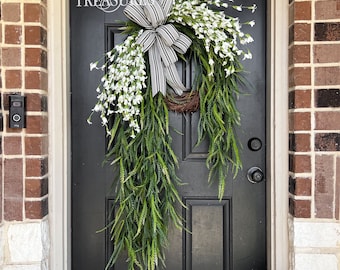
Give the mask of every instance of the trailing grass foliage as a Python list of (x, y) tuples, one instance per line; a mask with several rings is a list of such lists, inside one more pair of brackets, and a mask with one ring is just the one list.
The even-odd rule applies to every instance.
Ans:
[(176, 175), (176, 168), (178, 164), (178, 160), (171, 147), (171, 137), (169, 133), (169, 120), (168, 111), (163, 96), (158, 94), (154, 99), (149, 88), (145, 93), (141, 108), (141, 122), (142, 132), (138, 133), (135, 138), (131, 138), (129, 129), (120, 128), (124, 123), (119, 114), (114, 118), (107, 160), (114, 158), (112, 163), (119, 167), (119, 181), (116, 192), (115, 218), (108, 226), (114, 246), (114, 250), (106, 268), (109, 269), (115, 262), (123, 250), (127, 250), (129, 269), (145, 269), (154, 270), (159, 263), (164, 264), (164, 249), (167, 245), (168, 225), (171, 220), (178, 228), (182, 228), (182, 220), (176, 211), (174, 206), (176, 202), (182, 203), (175, 186), (181, 182)]

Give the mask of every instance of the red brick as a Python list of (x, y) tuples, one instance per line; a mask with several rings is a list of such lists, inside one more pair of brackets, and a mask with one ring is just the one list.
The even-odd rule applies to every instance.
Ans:
[(332, 132), (328, 132), (330, 133), (317, 133), (316, 132), (314, 142), (315, 140), (315, 150), (318, 151), (340, 151), (340, 133)]
[(48, 179), (46, 178), (42, 178), (44, 179), (27, 179), (25, 185), (25, 192), (26, 198), (39, 198), (44, 196), (47, 195), (48, 191)]
[(314, 40), (317, 41), (339, 41), (340, 39), (340, 22), (324, 23), (325, 22), (321, 23), (315, 23), (314, 26), (314, 33), (315, 31)]
[(289, 86), (294, 86), (311, 85), (311, 68), (309, 67), (296, 67), (289, 70)]
[[(36, 22), (36, 23), (40, 22), (42, 26), (48, 27), (47, 26), (47, 11), (45, 7), (37, 3), (27, 3), (25, 4), (24, 5), (24, 21), (27, 22)], [(42, 3), (47, 1), (41, 1)]]
[(296, 23), (290, 27), (289, 32), (289, 43), (291, 43), (294, 41), (311, 41), (311, 24), (307, 23)]
[(21, 44), (22, 38), (22, 27), (18, 25), (5, 25), (5, 43), (8, 44)]
[(305, 2), (295, 2), (294, 5), (294, 19), (295, 21), (302, 20), (311, 20), (311, 2), (307, 1), (303, 1)]
[(2, 15), (1, 19), (4, 21), (9, 22), (19, 22), (20, 20), (21, 13), (20, 10), (20, 4), (16, 3), (3, 3), (2, 6), (1, 15)]
[(25, 51), (25, 65), (27, 66), (42, 67), (47, 68), (47, 53), (46, 51), (39, 48), (27, 48)]
[(41, 45), (46, 47), (47, 45), (47, 35), (46, 30), (39, 26), (26, 26), (25, 29), (25, 44), (28, 45)]
[(23, 219), (23, 199), (21, 198), (12, 198), (8, 199), (4, 199), (4, 220), (9, 221), (22, 221)]
[(35, 111), (39, 112), (43, 111), (47, 111), (47, 98), (46, 96), (35, 93), (28, 93), (26, 94), (27, 102), (26, 100), (27, 105), (26, 106), (27, 111)]
[(289, 158), (289, 169), (291, 172), (298, 173), (306, 173), (311, 172), (311, 157), (308, 155), (290, 155)]
[(21, 137), (12, 137), (6, 136), (2, 139), (4, 139), (4, 154), (9, 155), (21, 155), (22, 153), (22, 148)]
[(2, 190), (3, 184), (2, 169), (2, 160), (1, 158), (0, 167), (0, 188), (1, 186), (0, 191), (0, 224), (2, 223), (3, 219), (3, 214), (2, 216), (3, 212), (2, 210), (3, 208), (3, 195)]
[(335, 205), (335, 217), (338, 221), (340, 218), (340, 157), (337, 157), (336, 162), (336, 184)]
[(315, 115), (315, 129), (318, 130), (340, 130), (340, 112), (338, 111), (325, 111), (321, 112), (316, 112)]
[(316, 1), (315, 4), (315, 16), (316, 20), (320, 20), (339, 19), (340, 17), (340, 1), (338, 0), (329, 0), (325, 1)]
[(25, 44), (28, 45), (40, 45), (41, 35), (40, 31), (41, 27), (37, 26), (25, 26)]
[(46, 158), (26, 158), (26, 177), (38, 177), (45, 176), (48, 172), (48, 159)]
[(310, 63), (310, 45), (293, 45), (290, 49), (289, 54), (290, 52), (289, 63), (290, 65), (298, 63)]
[(311, 90), (294, 90), (289, 93), (289, 107), (290, 109), (297, 108), (311, 108)]
[(11, 89), (18, 89), (22, 87), (22, 74), (21, 70), (6, 70), (5, 73), (5, 87)]
[(10, 67), (21, 66), (21, 52), (20, 48), (13, 48), (9, 47), (11, 48), (2, 48), (2, 65), (5, 66)]
[(309, 134), (290, 134), (289, 137), (289, 149), (290, 151), (301, 152), (309, 152), (311, 149), (311, 135)]
[(2, 99), (4, 110), (8, 110), (7, 111), (9, 110), (9, 96), (10, 94), (14, 94), (16, 92), (11, 93), (7, 93), (3, 92), (2, 95), (3, 95), (3, 99)]
[(24, 6), (24, 21), (27, 22), (40, 22), (41, 20), (42, 12), (42, 8), (40, 4), (34, 4), (36, 3), (29, 4), (31, 3), (25, 3)]
[(340, 44), (316, 44), (318, 45), (314, 45), (314, 63), (339, 63), (340, 61)]
[(315, 68), (315, 84), (318, 85), (340, 85), (340, 67), (319, 67)]
[(26, 133), (29, 134), (46, 134), (48, 131), (48, 120), (47, 116), (41, 115), (43, 116), (27, 116), (27, 124)]
[(19, 199), (23, 197), (23, 162), (21, 158), (15, 158), (11, 159), (4, 159), (4, 168), (3, 166), (4, 174), (4, 193), (3, 195), (5, 199)]
[(319, 89), (315, 90), (315, 106), (321, 108), (340, 107), (340, 89), (335, 89)]
[(297, 177), (295, 180), (295, 195), (300, 196), (311, 196), (312, 183), (310, 178), (305, 178)]
[[(1, 19), (0, 21), (0, 42), (4, 41), (3, 40), (2, 29)], [(0, 66), (1, 64), (1, 58), (0, 60)]]
[(44, 155), (48, 154), (48, 139), (46, 136), (42, 137), (29, 137), (28, 135), (25, 139), (25, 154), (28, 155)]
[(311, 130), (311, 116), (309, 112), (293, 112), (289, 114), (289, 129), (290, 131), (309, 130), (307, 131)]
[(311, 216), (311, 201), (307, 200), (297, 200), (290, 198), (289, 201), (289, 210), (292, 215), (297, 218), (310, 218)]
[(333, 218), (333, 211), (334, 189), (334, 173), (333, 160), (333, 156), (329, 155), (322, 155), (316, 156), (315, 163), (315, 173), (316, 171), (315, 178), (315, 214), (317, 218)]
[(25, 89), (36, 89), (47, 90), (48, 81), (47, 80), (47, 76), (46, 72), (38, 71), (26, 71), (25, 74)]
[(41, 219), (48, 214), (48, 201), (46, 197), (45, 199), (37, 201), (26, 201), (25, 204), (25, 215), (27, 219)]

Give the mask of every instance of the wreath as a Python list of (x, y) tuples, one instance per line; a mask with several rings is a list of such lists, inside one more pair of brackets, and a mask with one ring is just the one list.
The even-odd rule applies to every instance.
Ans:
[[(124, 9), (124, 13), (129, 18), (123, 30), (128, 35), (124, 42), (105, 54), (103, 66), (99, 66), (100, 61), (90, 64), (90, 70), (99, 69), (106, 71), (97, 89), (97, 101), (88, 120), (90, 124), (93, 112), (98, 112), (109, 139), (106, 159), (119, 170), (116, 181), (116, 199), (114, 219), (106, 227), (110, 232), (114, 249), (105, 269), (114, 265), (123, 250), (127, 252), (128, 269), (132, 270), (136, 268), (153, 270), (161, 263), (165, 265), (164, 249), (167, 244), (168, 223), (172, 221), (179, 229), (183, 229), (183, 220), (174, 208), (176, 203), (183, 205), (176, 187), (184, 182), (175, 174), (179, 161), (171, 146), (172, 139), (169, 132), (169, 109), (183, 114), (199, 110), (198, 144), (206, 138), (210, 141), (206, 162), (209, 172), (208, 182), (218, 181), (218, 198), (222, 199), (224, 193), (226, 175), (231, 170), (235, 176), (242, 166), (239, 151), (240, 146), (234, 128), (240, 124), (240, 114), (236, 106), (236, 101), (240, 93), (240, 83), (244, 82), (242, 60), (252, 58), (251, 53), (243, 47), (254, 40), (240, 29), (242, 25), (237, 17), (227, 16), (222, 9), (230, 7), (239, 11), (246, 10), (255, 11), (256, 5), (246, 6), (224, 3), (219, 0), (202, 1), (198, 0), (131, 0)], [(175, 65), (179, 59), (193, 62), (195, 67), (195, 76), (192, 89), (188, 91), (181, 81)], [(252, 27), (255, 21), (244, 22)]]

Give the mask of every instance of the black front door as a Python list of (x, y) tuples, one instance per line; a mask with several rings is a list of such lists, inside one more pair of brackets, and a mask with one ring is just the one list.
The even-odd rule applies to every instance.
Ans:
[[(245, 69), (249, 72), (247, 79), (252, 86), (239, 98), (238, 105), (242, 118), (241, 126), (237, 132), (243, 147), (242, 152), (243, 169), (235, 179), (228, 179), (225, 195), (221, 202), (217, 198), (217, 184), (209, 185), (207, 181), (208, 175), (204, 157), (207, 150), (206, 144), (195, 148), (197, 134), (196, 130), (198, 118), (197, 113), (183, 115), (174, 113), (170, 114), (171, 125), (180, 132), (173, 132), (173, 148), (180, 161), (178, 176), (189, 184), (179, 188), (181, 197), (188, 210), (180, 210), (191, 232), (170, 229), (170, 245), (167, 251), (166, 264), (168, 270), (223, 270), (227, 269), (242, 270), (266, 270), (266, 182), (252, 183), (246, 177), (249, 169), (257, 167), (265, 171), (266, 138), (265, 115), (266, 80), (265, 76), (266, 14), (265, 1), (259, 1), (257, 10), (251, 19), (255, 19), (256, 25), (248, 31), (256, 41), (249, 46), (253, 54), (253, 59), (244, 62)], [(91, 1), (70, 0), (71, 30), (71, 83), (72, 117), (72, 270), (99, 270), (105, 268), (106, 261), (112, 248), (105, 232), (96, 232), (105, 226), (114, 197), (109, 192), (113, 177), (113, 170), (108, 166), (102, 166), (106, 148), (105, 133), (98, 118), (94, 117), (92, 126), (86, 121), (96, 101), (96, 89), (101, 76), (98, 72), (90, 72), (89, 63), (98, 59), (110, 48), (123, 40), (119, 30), (119, 20), (126, 20), (122, 14), (123, 6), (111, 14), (89, 5)], [(123, 259), (113, 269), (120, 270), (126, 269)], [(241, 0), (244, 5), (254, 2)], [(240, 17), (244, 21), (250, 19)]]

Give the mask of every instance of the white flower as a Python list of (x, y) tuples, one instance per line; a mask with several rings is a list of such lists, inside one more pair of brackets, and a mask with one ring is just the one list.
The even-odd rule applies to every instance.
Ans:
[(107, 125), (108, 121), (106, 117), (104, 116), (101, 117), (102, 121), (102, 125), (105, 126)]
[(252, 55), (249, 51), (248, 53), (244, 54), (243, 60), (248, 59), (252, 59)]
[(91, 62), (90, 65), (90, 71), (94, 70), (92, 69), (97, 69), (97, 66), (98, 62), (93, 62), (95, 63)]
[(249, 8), (252, 12), (253, 14), (257, 8), (256, 4), (252, 4), (254, 5)]
[[(245, 34), (241, 29), (243, 24), (247, 24), (253, 27), (256, 22), (250, 21), (242, 24), (237, 17), (227, 17), (220, 7), (227, 8), (231, 7), (239, 11), (248, 10), (255, 11), (257, 5), (248, 6), (228, 4), (221, 0), (209, 0), (205, 1), (201, 0), (175, 0), (170, 16), (171, 21), (192, 29), (197, 39), (201, 40), (202, 45), (206, 51), (209, 66), (206, 67), (209, 77), (214, 77), (214, 68), (217, 64), (221, 65), (225, 73), (226, 77), (234, 73), (236, 65), (234, 62), (238, 60), (243, 54), (243, 59), (251, 59), (251, 53), (243, 50), (239, 45), (249, 43), (254, 40), (249, 34)], [(105, 54), (106, 63), (99, 68), (107, 73), (102, 77), (100, 86), (95, 90), (98, 92), (97, 103), (92, 111), (100, 112), (101, 120), (107, 131), (111, 128), (108, 125), (108, 118), (113, 114), (119, 114), (122, 120), (127, 122), (133, 139), (140, 130), (140, 108), (143, 98), (142, 92), (146, 87), (147, 77), (143, 51), (141, 45), (136, 43), (137, 38), (145, 30), (140, 30), (138, 35), (134, 35), (128, 36), (124, 42)], [(90, 70), (97, 69), (98, 61), (97, 63), (90, 63)], [(214, 10), (209, 7), (213, 5), (220, 8)]]
[(93, 111), (98, 112), (102, 111), (104, 108), (102, 104), (96, 104), (94, 108), (93, 107)]
[[(111, 128), (108, 127), (108, 117), (114, 113), (122, 115), (122, 120), (129, 122), (129, 126), (131, 129), (131, 137), (136, 133), (140, 132), (139, 120), (140, 109), (139, 107), (142, 101), (142, 91), (145, 86), (146, 88), (146, 69), (141, 45), (136, 43), (136, 36), (129, 36), (123, 43), (117, 46), (105, 55), (110, 59), (104, 64), (104, 70), (106, 67), (107, 73), (101, 78), (101, 84), (96, 90), (99, 94), (97, 97), (98, 102), (92, 110), (96, 112), (101, 112), (101, 121), (103, 126), (105, 126), (107, 131)], [(91, 68), (96, 68), (98, 63), (91, 63)]]
[(234, 6), (232, 7), (238, 11), (242, 11), (243, 10), (243, 6), (241, 5), (237, 6)]
[[(197, 38), (203, 40), (205, 49), (208, 55), (212, 52), (220, 58), (225, 68), (236, 60), (235, 55), (240, 56), (246, 52), (238, 48), (238, 44), (246, 44), (251, 42), (254, 40), (249, 35), (240, 30), (242, 25), (237, 17), (227, 17), (223, 11), (213, 11), (208, 5), (222, 6), (228, 9), (229, 5), (218, 0), (209, 0), (205, 1), (197, 0), (189, 0), (187, 1), (175, 2), (172, 12), (172, 22), (176, 22), (188, 27), (192, 28)], [(230, 5), (234, 10), (243, 11), (244, 9), (253, 10), (256, 6)], [(213, 64), (209, 62), (211, 69), (208, 75), (213, 76)], [(254, 25), (254, 20), (247, 23), (252, 26)]]
[(255, 24), (255, 21), (253, 20), (251, 21), (249, 21), (248, 23), (252, 28)]

